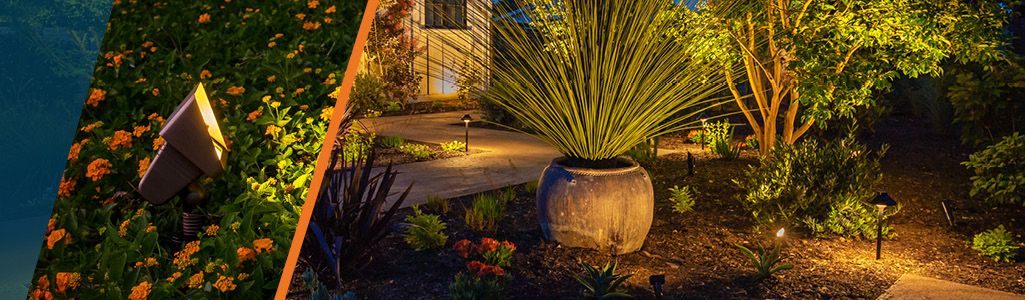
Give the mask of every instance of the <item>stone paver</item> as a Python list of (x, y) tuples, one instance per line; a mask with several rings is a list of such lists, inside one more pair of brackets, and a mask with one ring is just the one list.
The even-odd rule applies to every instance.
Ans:
[(882, 300), (947, 300), (974, 299), (997, 300), (1020, 300), (1025, 299), (1025, 296), (974, 286), (967, 285), (909, 274), (905, 274), (892, 286), (882, 295), (877, 299)]
[[(411, 183), (415, 182), (404, 206), (422, 203), (431, 195), (447, 198), (453, 198), (537, 180), (544, 168), (553, 159), (562, 155), (556, 149), (534, 137), (516, 132), (471, 127), (469, 131), (469, 147), (484, 152), (460, 157), (399, 165), (392, 167), (400, 172), (392, 191), (401, 191)], [(361, 126), (380, 135), (400, 136), (405, 139), (431, 143), (439, 143), (464, 140), (464, 126), (459, 126), (462, 115), (469, 113), (474, 120), (480, 120), (480, 114), (471, 110), (443, 113), (385, 117), (360, 120), (355, 126)], [(660, 155), (667, 154), (671, 151), (659, 150)]]

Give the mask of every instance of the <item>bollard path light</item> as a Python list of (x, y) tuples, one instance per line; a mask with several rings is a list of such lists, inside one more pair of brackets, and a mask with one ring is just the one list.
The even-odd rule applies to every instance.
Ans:
[(870, 202), (878, 208), (877, 235), (876, 260), (880, 260), (881, 256), (882, 228), (883, 220), (883, 214), (885, 209), (890, 206), (894, 206), (898, 203), (889, 196), (887, 192), (879, 192), (875, 198)]
[(468, 114), (465, 114), (460, 120), (464, 122), (465, 130), (464, 151), (464, 152), (468, 152), (468, 133), (469, 129), (468, 128), (468, 124), (472, 121), (472, 117)]

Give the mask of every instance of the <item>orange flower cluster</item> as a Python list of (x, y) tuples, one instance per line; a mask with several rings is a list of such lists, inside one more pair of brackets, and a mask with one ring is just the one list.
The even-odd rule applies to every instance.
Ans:
[(218, 233), (220, 229), (221, 228), (217, 225), (211, 225), (207, 227), (205, 231), (206, 236), (217, 236)]
[(132, 288), (129, 297), (130, 300), (144, 300), (148, 298), (150, 291), (152, 285), (148, 281), (143, 281), (136, 286)]
[(307, 2), (307, 6), (312, 9), (317, 8), (319, 5), (320, 4), (319, 1), (315, 0), (311, 0)]
[(157, 137), (153, 142), (153, 150), (157, 150), (161, 148), (160, 147), (164, 145), (165, 141), (163, 138), (164, 137)]
[(335, 12), (336, 10), (336, 6), (333, 5), (329, 7), (323, 12), (330, 14)]
[(212, 77), (212, 73), (208, 70), (205, 70), (205, 69), (201, 71), (200, 75), (200, 79), (206, 79)]
[(53, 297), (49, 290), (49, 282), (48, 277), (42, 276), (37, 280), (36, 287), (29, 295), (29, 299), (42, 300), (51, 300)]
[(189, 288), (193, 288), (193, 289), (202, 287), (202, 286), (204, 282), (204, 273), (201, 271), (197, 273), (190, 276), (186, 283), (187, 284)]
[(166, 279), (168, 282), (173, 283), (181, 277), (182, 273), (177, 271), (173, 273), (172, 274), (172, 275)]
[(199, 251), (200, 241), (196, 240), (188, 243), (185, 247), (174, 255), (175, 257), (172, 263), (179, 268), (177, 269), (184, 269), (196, 263), (196, 261), (192, 259), (192, 255), (193, 255)]
[(258, 239), (253, 241), (253, 245), (255, 250), (257, 253), (261, 253), (265, 251), (269, 251), (268, 252), (272, 249), (273, 245), (273, 241), (271, 239), (267, 238), (261, 238), (263, 239)]
[(254, 121), (261, 116), (262, 116), (263, 111), (263, 107), (259, 107), (258, 109), (253, 111), (248, 114), (247, 119), (249, 121)]
[(165, 122), (164, 118), (158, 114), (157, 113), (153, 113), (146, 118), (150, 121), (156, 121), (160, 123), (162, 127)]
[(254, 250), (250, 248), (242, 246), (241, 246), (237, 249), (236, 253), (238, 258), (238, 263), (241, 264), (247, 261), (251, 261), (256, 259), (255, 258), (256, 254)]
[(141, 137), (142, 134), (150, 130), (151, 127), (149, 126), (135, 126), (133, 130), (133, 135), (136, 137)]
[(78, 289), (81, 281), (81, 275), (76, 272), (58, 272), (56, 275), (56, 289), (58, 293), (64, 293), (70, 290)]
[(305, 22), (303, 25), (303, 29), (309, 31), (311, 31), (319, 29), (321, 27), (321, 23), (319, 22)]
[(80, 129), (83, 132), (90, 132), (96, 128), (97, 128), (103, 125), (103, 122), (101, 121), (96, 121), (98, 122), (94, 122), (85, 126)]
[(105, 90), (93, 88), (91, 91), (89, 96), (86, 101), (86, 104), (95, 107), (99, 105), (99, 103), (105, 100), (106, 92)]
[(73, 179), (66, 179), (62, 176), (59, 186), (58, 191), (58, 198), (69, 198), (74, 190), (77, 182)]
[(212, 286), (216, 288), (222, 292), (226, 292), (235, 290), (237, 286), (234, 282), (234, 277), (220, 275), (219, 279)]
[(142, 178), (146, 173), (151, 163), (151, 157), (147, 157), (139, 161), (138, 166), (138, 172), (139, 178)]
[(110, 169), (112, 168), (112, 164), (106, 159), (99, 158), (92, 161), (87, 167), (86, 176), (90, 178), (94, 182), (98, 181), (104, 177), (105, 175), (110, 174)]
[(468, 240), (464, 239), (456, 242), (453, 246), (454, 249), (460, 257), (467, 258), (469, 257), (471, 253), (476, 254), (481, 254), (498, 250), (499, 245), (512, 251), (516, 251), (516, 246), (512, 243), (508, 241), (504, 241), (500, 243), (494, 239), (485, 237), (481, 239), (480, 245), (475, 246)]
[(227, 93), (230, 95), (237, 96), (242, 94), (247, 90), (243, 87), (237, 86), (232, 86), (227, 89)]
[(140, 261), (135, 263), (135, 268), (139, 268), (156, 266), (159, 264), (155, 258), (153, 257), (149, 257), (144, 260), (145, 261)]
[[(63, 229), (57, 229), (51, 232), (46, 238), (47, 242), (47, 248), (52, 250), (56, 243), (60, 241), (65, 238), (66, 234), (66, 230), (62, 228)], [(67, 244), (69, 240), (65, 240), (65, 244)]]
[(151, 92), (152, 92), (153, 97), (154, 96), (159, 96), (160, 92), (159, 88), (154, 87)]
[(505, 275), (504, 269), (499, 266), (495, 266), (486, 264), (482, 262), (474, 260), (467, 264), (467, 269), (469, 270), (478, 277), (484, 277), (490, 275), (492, 275), (500, 277)]
[(201, 14), (198, 18), (198, 23), (203, 24), (210, 22), (211, 18), (211, 16), (207, 13), (203, 13), (205, 14)]
[(113, 135), (108, 143), (109, 150), (113, 151), (117, 150), (122, 147), (126, 148), (130, 148), (132, 145), (132, 134), (126, 131), (122, 130), (118, 130)]

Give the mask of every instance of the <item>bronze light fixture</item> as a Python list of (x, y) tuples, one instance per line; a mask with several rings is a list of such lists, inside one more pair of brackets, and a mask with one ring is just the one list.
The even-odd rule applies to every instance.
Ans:
[(213, 177), (225, 170), (228, 150), (203, 85), (199, 83), (185, 98), (168, 118), (166, 123), (159, 133), (166, 142), (158, 151), (150, 167), (139, 182), (138, 190), (144, 199), (155, 205), (162, 205), (177, 194), (181, 200), (183, 205), (183, 237), (187, 240), (195, 237), (202, 226), (203, 216), (193, 213), (194, 209), (207, 200), (207, 195), (197, 181), (202, 176)]
[(889, 196), (887, 192), (879, 192), (875, 198), (870, 202), (878, 208), (877, 235), (876, 260), (880, 260), (881, 256), (882, 228), (883, 220), (883, 214), (884, 210), (888, 207), (897, 205), (897, 202)]

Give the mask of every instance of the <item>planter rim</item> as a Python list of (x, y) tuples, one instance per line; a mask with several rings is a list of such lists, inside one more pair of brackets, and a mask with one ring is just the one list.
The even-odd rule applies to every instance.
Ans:
[(594, 168), (572, 167), (564, 165), (563, 162), (569, 158), (561, 156), (551, 161), (550, 165), (558, 167), (574, 175), (593, 176), (613, 176), (629, 174), (636, 172), (643, 169), (637, 162), (627, 156), (619, 156), (615, 158), (618, 161), (624, 162), (629, 165), (625, 167), (615, 168)]

